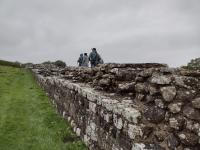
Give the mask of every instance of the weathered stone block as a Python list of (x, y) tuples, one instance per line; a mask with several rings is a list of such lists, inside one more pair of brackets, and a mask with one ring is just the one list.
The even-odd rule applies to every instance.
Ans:
[(155, 74), (155, 76), (154, 74), (150, 80), (150, 83), (162, 85), (166, 85), (171, 83), (172, 79), (171, 80), (171, 76), (167, 76)]
[(162, 122), (165, 118), (165, 114), (166, 112), (165, 110), (155, 106), (154, 107), (150, 107), (146, 109), (144, 113), (144, 117), (148, 120), (153, 123), (158, 123)]
[(122, 113), (122, 114), (126, 119), (132, 123), (138, 124), (136, 123), (138, 123), (140, 118), (141, 118), (141, 113), (137, 110), (133, 108), (124, 108), (123, 112)]
[(178, 134), (179, 137), (181, 142), (186, 145), (189, 146), (196, 146), (194, 145), (198, 144), (199, 140), (199, 137), (192, 133), (184, 132), (182, 132)]
[(142, 137), (143, 135), (142, 128), (141, 130), (140, 126), (136, 126), (136, 125), (129, 124), (128, 127), (128, 134), (131, 139), (134, 139), (138, 136)]
[(192, 101), (192, 103), (193, 107), (199, 109), (200, 109), (200, 97), (195, 99)]
[(200, 121), (200, 112), (197, 110), (189, 106), (185, 106), (183, 110), (183, 114), (190, 119)]
[(161, 88), (161, 92), (164, 99), (164, 100), (168, 102), (173, 101), (174, 97), (175, 99), (176, 93), (176, 88), (173, 86), (167, 86), (169, 87), (165, 87)]
[(169, 111), (173, 113), (179, 113), (181, 111), (183, 103), (179, 102), (177, 103), (172, 103), (168, 105)]

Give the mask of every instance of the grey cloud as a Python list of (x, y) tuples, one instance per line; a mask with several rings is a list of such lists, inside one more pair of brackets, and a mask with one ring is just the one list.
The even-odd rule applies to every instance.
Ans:
[(71, 65), (76, 65), (76, 61), (79, 54), (85, 51), (90, 52), (90, 47), (97, 47), (102, 56), (106, 62), (161, 62), (170, 64), (172, 66), (179, 66), (185, 64), (191, 59), (200, 55), (200, 22), (199, 18), (200, 10), (200, 2), (197, 0), (132, 0), (100, 0), (96, 1), (92, 0), (40, 0), (0, 0), (0, 59), (16, 60), (24, 62), (30, 61), (35, 62), (40, 62), (50, 60), (62, 59)]

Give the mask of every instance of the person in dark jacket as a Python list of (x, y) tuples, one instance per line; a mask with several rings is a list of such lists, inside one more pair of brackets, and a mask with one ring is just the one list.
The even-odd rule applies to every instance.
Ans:
[(100, 55), (98, 54), (96, 48), (92, 48), (92, 51), (89, 56), (89, 60), (92, 68), (95, 67), (100, 63), (101, 59)]
[(80, 54), (80, 56), (77, 62), (78, 62), (79, 67), (82, 66), (83, 60), (83, 54)]

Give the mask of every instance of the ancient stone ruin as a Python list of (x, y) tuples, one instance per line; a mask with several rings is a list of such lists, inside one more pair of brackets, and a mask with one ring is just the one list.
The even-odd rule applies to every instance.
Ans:
[(92, 69), (88, 68), (67, 67), (63, 70), (50, 65), (36, 65), (32, 66), (32, 70), (38, 82), (43, 88), (51, 99), (57, 110), (64, 118), (70, 122), (75, 132), (86, 144), (92, 150), (200, 150), (200, 71), (191, 71), (177, 68), (177, 69), (170, 68), (166, 65), (160, 64), (105, 64)]

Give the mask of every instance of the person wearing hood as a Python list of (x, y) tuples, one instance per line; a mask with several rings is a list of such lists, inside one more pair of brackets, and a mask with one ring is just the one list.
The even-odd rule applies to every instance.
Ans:
[(78, 62), (79, 67), (82, 66), (83, 60), (83, 54), (80, 54), (80, 56), (77, 62)]
[(82, 65), (84, 67), (89, 67), (89, 58), (87, 54), (88, 53), (84, 53)]
[(99, 54), (97, 52), (96, 48), (92, 48), (92, 51), (89, 56), (89, 60), (91, 64), (91, 66), (92, 68), (98, 66), (96, 65), (100, 64), (101, 58)]

